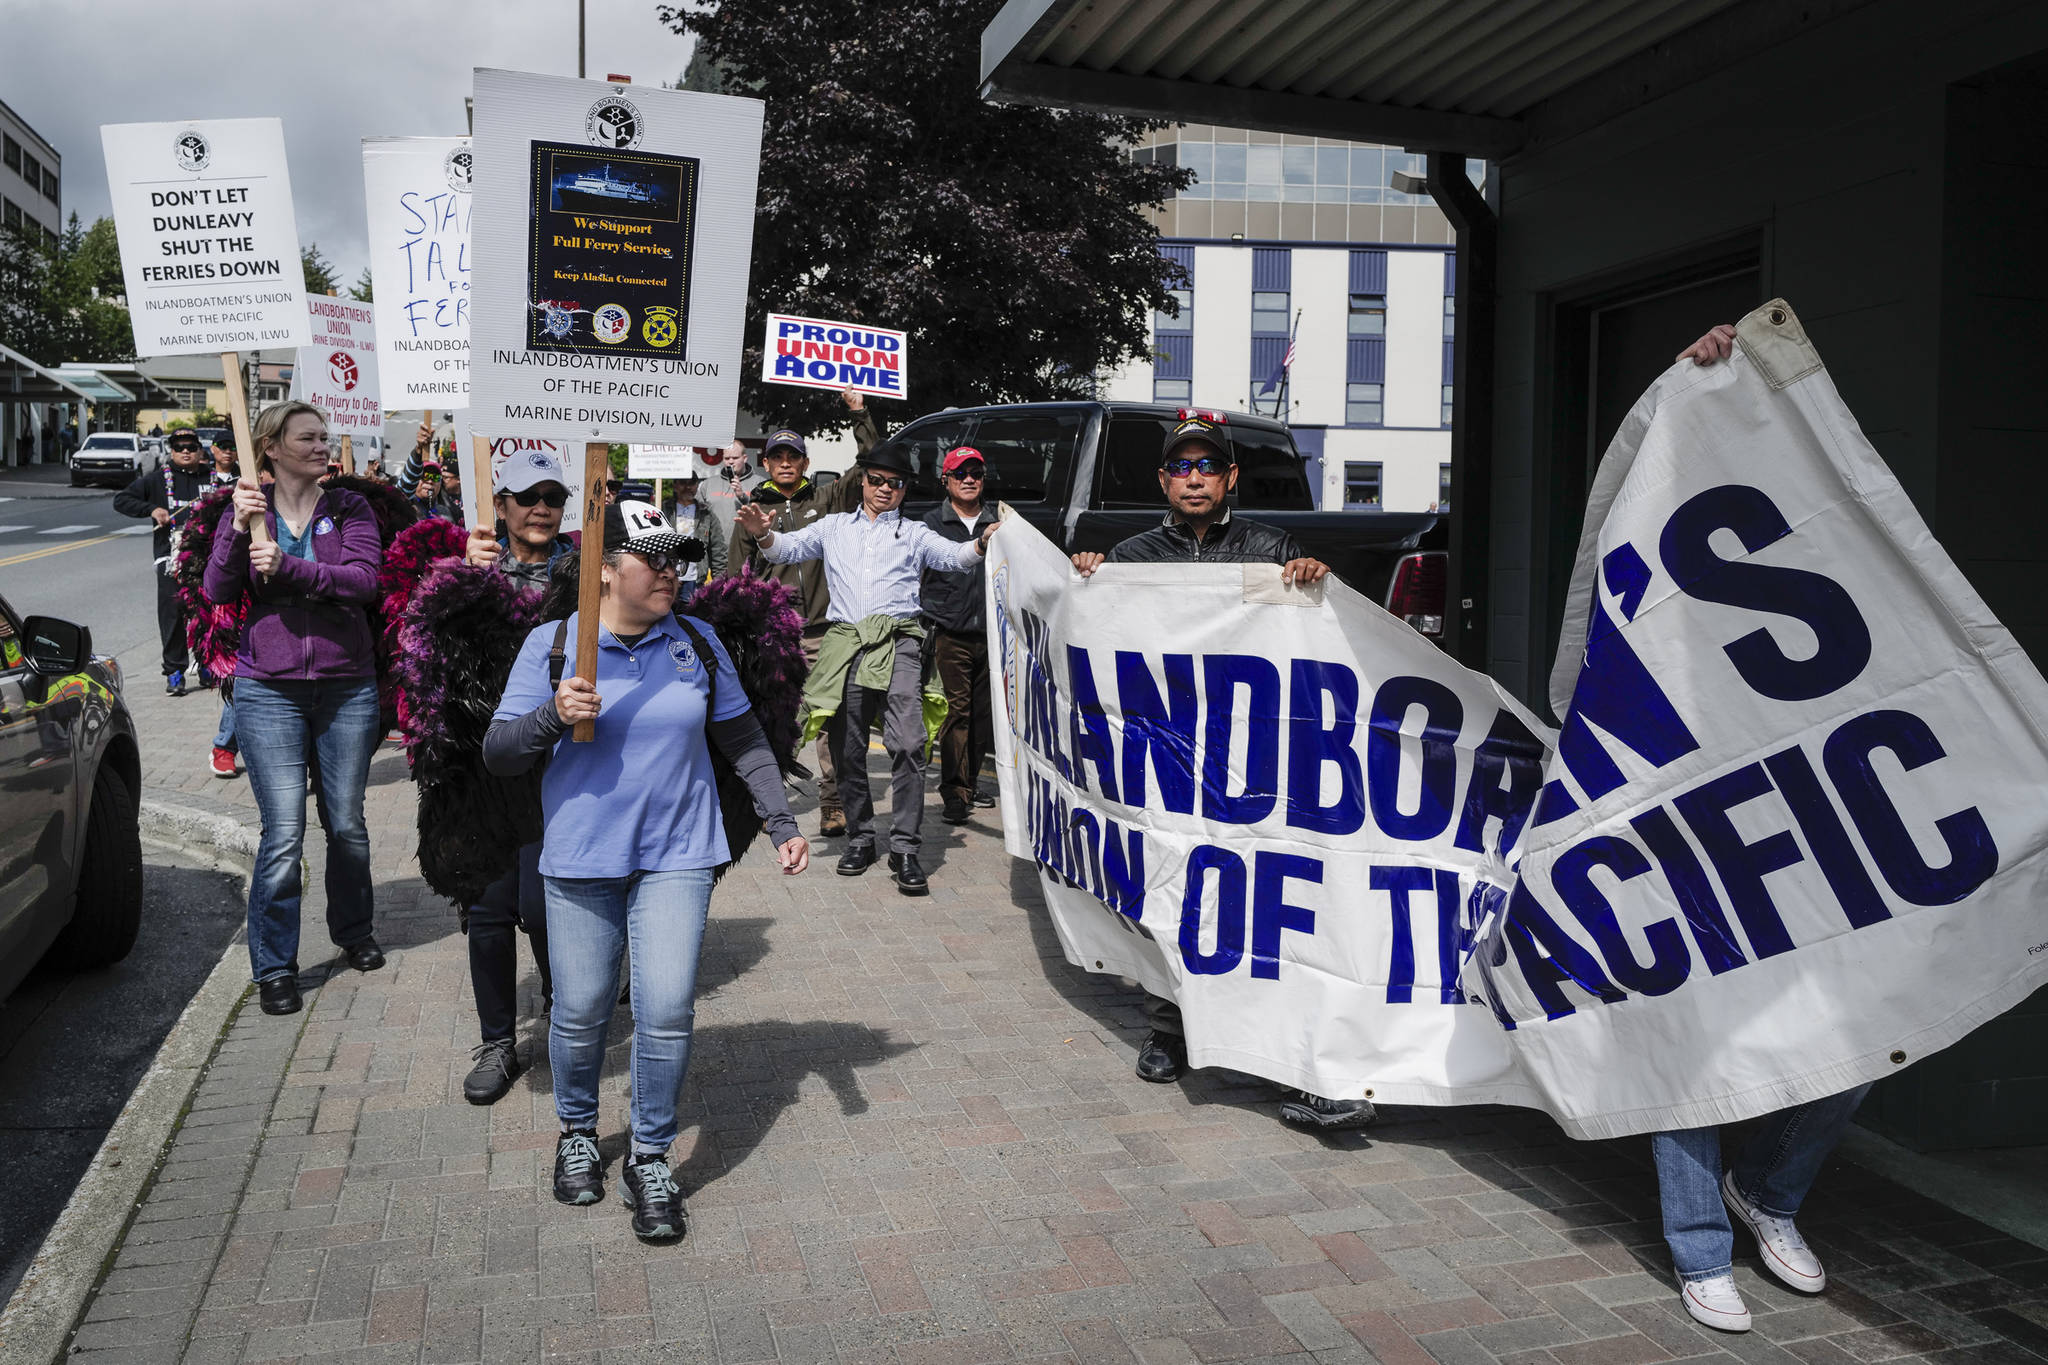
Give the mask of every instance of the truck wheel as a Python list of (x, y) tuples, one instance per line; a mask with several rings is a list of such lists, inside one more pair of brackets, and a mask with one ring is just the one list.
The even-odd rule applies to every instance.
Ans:
[(143, 896), (143, 878), (137, 803), (120, 774), (104, 765), (96, 775), (88, 813), (85, 846), (80, 860), (75, 909), (70, 922), (51, 947), (50, 960), (62, 969), (76, 969), (105, 966), (124, 959), (133, 947), (139, 930)]

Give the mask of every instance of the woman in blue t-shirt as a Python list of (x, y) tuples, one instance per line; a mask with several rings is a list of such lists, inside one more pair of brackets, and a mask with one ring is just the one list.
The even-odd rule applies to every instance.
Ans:
[[(655, 1242), (682, 1237), (688, 1216), (665, 1155), (677, 1134), (676, 1105), (688, 1069), (698, 957), (716, 868), (732, 860), (722, 826), (709, 744), (715, 744), (745, 780), (786, 874), (800, 873), (808, 866), (808, 847), (787, 807), (779, 766), (727, 655), (710, 625), (696, 622), (694, 633), (674, 616), (680, 551), (686, 543), (650, 504), (623, 500), (606, 510), (597, 678), (566, 677), (551, 689), (549, 657), (561, 630), (553, 621), (536, 628), (523, 645), (485, 741), (485, 766), (501, 776), (523, 772), (551, 751), (541, 789), (545, 828), (540, 868), (545, 884), (554, 994), (549, 1050), (560, 1130), (553, 1193), (564, 1204), (591, 1204), (603, 1198), (603, 1173), (596, 1142), (599, 1082), (622, 950), (630, 941), (633, 1014), (631, 1152), (620, 1181), (636, 1235)], [(594, 740), (579, 744), (565, 738), (574, 723), (594, 720)], [(572, 651), (578, 618), (570, 617), (566, 637)], [(699, 659), (699, 644), (716, 658)]]

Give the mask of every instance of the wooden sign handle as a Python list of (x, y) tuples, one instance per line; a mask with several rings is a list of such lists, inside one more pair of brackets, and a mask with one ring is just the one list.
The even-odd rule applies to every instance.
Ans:
[[(586, 443), (583, 482), (584, 512), (581, 534), (576, 665), (574, 675), (594, 682), (597, 669), (600, 594), (607, 481), (610, 475), (609, 448), (605, 442)], [(579, 721), (572, 729), (573, 742), (588, 742), (594, 739), (594, 721)]]
[[(260, 483), (256, 467), (257, 453), (254, 449), (246, 393), (243, 386), (239, 354), (233, 351), (221, 353), (225, 388), (228, 400), (230, 420), (240, 457), (247, 461), (245, 478)], [(252, 521), (250, 531), (252, 545), (268, 544), (272, 538), (266, 521), (260, 518)]]
[(489, 439), (481, 435), (472, 435), (472, 478), (474, 490), (472, 505), (475, 509), (478, 527), (487, 530), (495, 530), (495, 519), (493, 511), (494, 480), (492, 476), (492, 457)]
[(342, 475), (351, 476), (355, 475), (356, 471), (352, 447), (352, 435), (344, 434), (340, 439), (340, 461)]

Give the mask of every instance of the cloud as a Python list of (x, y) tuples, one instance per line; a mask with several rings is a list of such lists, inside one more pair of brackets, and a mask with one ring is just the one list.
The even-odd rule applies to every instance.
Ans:
[[(88, 223), (110, 210), (98, 126), (107, 123), (274, 116), (283, 120), (301, 243), (317, 242), (343, 281), (352, 281), (368, 261), (359, 141), (366, 136), (453, 135), (466, 131), (464, 105), (474, 66), (574, 75), (577, 61), (576, 7), (567, 0), (367, 0), (337, 5), (249, 0), (44, 0), (0, 0), (0, 88), (9, 107), (56, 147), (63, 161), (62, 209)], [(588, 70), (599, 77), (617, 71), (646, 86), (674, 81), (687, 63), (692, 40), (672, 33), (654, 18), (656, 0), (588, 0)]]

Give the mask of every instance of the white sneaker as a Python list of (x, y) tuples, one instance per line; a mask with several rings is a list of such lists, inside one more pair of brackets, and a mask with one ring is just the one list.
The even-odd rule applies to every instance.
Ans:
[(1732, 1333), (1748, 1332), (1751, 1327), (1751, 1315), (1741, 1297), (1731, 1272), (1706, 1279), (1681, 1281), (1681, 1296), (1686, 1310), (1693, 1319), (1711, 1328)]
[(1826, 1276), (1816, 1256), (1805, 1242), (1792, 1220), (1777, 1218), (1754, 1207), (1739, 1194), (1731, 1171), (1724, 1174), (1722, 1185), (1723, 1198), (1729, 1209), (1748, 1226), (1756, 1237), (1761, 1258), (1774, 1277), (1792, 1289), (1806, 1294), (1817, 1294), (1826, 1287)]

